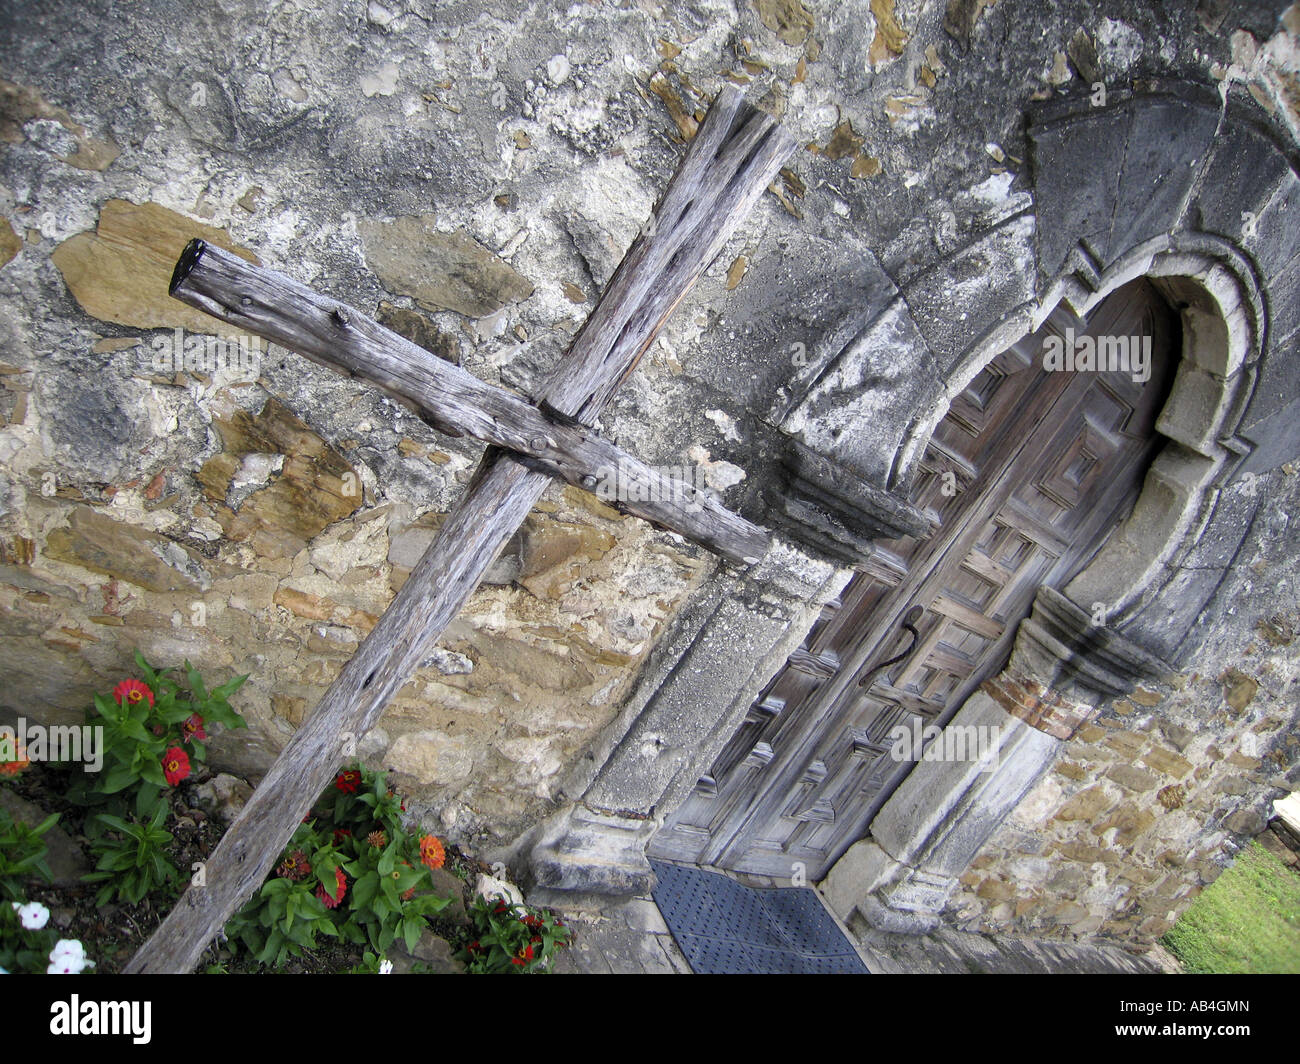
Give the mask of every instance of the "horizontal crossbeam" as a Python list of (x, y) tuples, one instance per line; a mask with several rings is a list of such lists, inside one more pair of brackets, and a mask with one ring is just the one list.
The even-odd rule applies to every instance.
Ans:
[(389, 330), (366, 315), (280, 273), (253, 264), (221, 248), (194, 239), (177, 262), (170, 289), (172, 296), (245, 332), (255, 334), (315, 361), (382, 387), (440, 431), (453, 436), (467, 435), (515, 453), (527, 465), (597, 494), (615, 508), (671, 530), (737, 564), (751, 564), (764, 554), (768, 541), (765, 530), (726, 509), (713, 494), (673, 478), (631, 456), (574, 419), (538, 408), (524, 398), (480, 379)]

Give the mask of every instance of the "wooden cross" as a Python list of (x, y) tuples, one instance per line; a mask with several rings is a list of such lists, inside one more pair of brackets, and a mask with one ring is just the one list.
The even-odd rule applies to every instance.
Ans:
[(589, 427), (653, 342), (665, 321), (778, 172), (794, 147), (793, 137), (728, 86), (718, 94), (643, 233), (634, 242), (565, 356), (546, 379), (535, 404), (480, 381), (378, 325), (371, 319), (286, 278), (195, 240), (182, 253), (171, 284), (171, 295), (220, 319), (384, 387), (445, 433), (472, 435), (490, 444), (465, 493), (380, 619), (287, 745), (206, 863), (204, 886), (191, 885), (165, 920), (125, 967), (126, 972), (187, 972), (267, 873), (355, 741), (377, 722), (387, 702), (416, 671), (554, 476), (592, 490), (611, 469), (629, 486), (620, 507), (678, 532), (737, 563), (754, 562), (765, 552), (765, 531), (726, 511), (714, 498), (668, 480), (594, 434)]

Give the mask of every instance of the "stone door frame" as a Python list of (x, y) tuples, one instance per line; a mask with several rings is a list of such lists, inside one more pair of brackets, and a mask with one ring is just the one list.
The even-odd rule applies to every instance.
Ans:
[[(1169, 441), (1155, 460), (1133, 511), (1094, 560), (1060, 592), (1041, 592), (1004, 672), (967, 700), (950, 723), (999, 725), (998, 771), (980, 774), (977, 766), (921, 761), (876, 816), (870, 839), (853, 845), (823, 882), (827, 898), (841, 916), (900, 930), (930, 927), (970, 858), (1053, 762), (1066, 739), (1110, 700), (1163, 675), (1195, 648), (1194, 621), (1216, 590), (1227, 562), (1184, 567), (1206, 542), (1245, 536), (1217, 506), (1221, 486), (1290, 457), (1272, 443), (1300, 408), (1300, 386), (1290, 379), (1300, 328), (1300, 186), (1292, 159), (1249, 102), (1224, 101), (1201, 85), (1154, 84), (1095, 109), (1086, 97), (1051, 102), (1029, 116), (1030, 185), (998, 223), (901, 286), (847, 347), (816, 354), (774, 424), (788, 439), (779, 488), (767, 495), (764, 517), (783, 539), (759, 566), (713, 580), (652, 654), (632, 697), (564, 787), (565, 805), (515, 847), (536, 887), (617, 894), (645, 892), (654, 881), (643, 850), (666, 813), (679, 804), (737, 727), (760, 690), (802, 640), (825, 603), (837, 595), (874, 539), (909, 533), (923, 522), (905, 501), (910, 475), (948, 404), (995, 354), (1037, 328), (1062, 299), (1083, 316), (1112, 290), (1137, 277), (1150, 277), (1181, 315), (1184, 347), (1171, 394), (1156, 426)], [(887, 350), (896, 363), (936, 370), (929, 394), (885, 374), (884, 392), (845, 396), (844, 380), (869, 378), (851, 364)], [(1094, 624), (1093, 603), (1103, 603), (1105, 624)], [(960, 283), (972, 276), (989, 277), (988, 287)]]

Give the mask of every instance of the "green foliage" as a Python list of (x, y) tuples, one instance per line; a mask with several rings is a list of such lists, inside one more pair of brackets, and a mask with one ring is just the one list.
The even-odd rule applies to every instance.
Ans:
[(288, 956), (299, 957), (305, 951), (318, 947), (317, 934), (337, 939), (340, 935), (325, 906), (313, 891), (315, 879), (298, 882), (282, 877), (272, 877), (265, 882), (259, 894), (227, 924), (226, 937), (240, 940), (259, 964), (281, 966)]
[(165, 802), (173, 785), (166, 777), (163, 762), (168, 751), (180, 748), (192, 764), (206, 761), (206, 748), (202, 740), (208, 728), (218, 724), (231, 728), (246, 727), (246, 722), (230, 705), (228, 699), (248, 678), (240, 675), (209, 692), (200, 674), (187, 660), (184, 667), (188, 691), (164, 671), (154, 670), (137, 650), (135, 659), (149, 693), (135, 702), (127, 696), (95, 694), (86, 723), (103, 727), (104, 769), (99, 773), (73, 772), (66, 797), (76, 804), (101, 808), (121, 818), (131, 814), (150, 819)]
[[(443, 910), (451, 901), (434, 893), (428, 868), (420, 860), (420, 841), (404, 827), (400, 800), (388, 789), (384, 774), (355, 767), (342, 772), (317, 802), (322, 808), (300, 825), (261, 891), (224, 928), (227, 938), (244, 946), (259, 964), (281, 966), (286, 959), (316, 947), (318, 933), (368, 948), (378, 957), (400, 937), (411, 950), (427, 925), (427, 918)], [(339, 872), (343, 875), (342, 896), (339, 892)]]
[[(22, 880), (39, 873), (48, 883), (53, 880), (46, 858), (48, 848), (42, 836), (53, 827), (59, 818), (58, 814), (51, 814), (33, 829), (16, 820), (4, 809), (0, 807), (0, 896), (7, 900), (17, 900), (23, 898)], [(0, 907), (8, 908), (7, 902), (0, 902)]]
[(572, 932), (556, 915), (532, 907), (476, 896), (468, 911), (477, 939), (472, 941), (458, 955), (471, 974), (497, 974), (502, 973), (535, 974), (549, 972), (551, 960), (559, 948), (568, 944)]
[(1164, 938), (1164, 943), (1179, 959), (1187, 971), (1195, 973), (1300, 973), (1300, 876), (1253, 840), (1215, 881), (1197, 897)]
[[(174, 837), (162, 827), (171, 810), (173, 786), (189, 775), (195, 763), (205, 762), (207, 729), (218, 724), (235, 729), (247, 725), (227, 700), (248, 678), (241, 675), (210, 691), (195, 667), (185, 661), (186, 690), (165, 671), (154, 670), (137, 650), (135, 659), (144, 681), (122, 681), (111, 696), (96, 693), (86, 723), (103, 729), (103, 768), (99, 773), (72, 772), (64, 793), (69, 802), (91, 809), (84, 828), (96, 866), (82, 881), (104, 883), (96, 897), (97, 906), (116, 898), (135, 904), (157, 889), (174, 896), (181, 875), (165, 854)], [(169, 781), (167, 763), (177, 766)]]
[(106, 882), (97, 894), (95, 904), (100, 906), (116, 897), (136, 905), (146, 894), (165, 888), (173, 895), (181, 875), (166, 855), (166, 848), (173, 840), (173, 835), (161, 826), (170, 809), (164, 804), (157, 807), (148, 823), (131, 823), (111, 814), (101, 813), (94, 817), (109, 829), (110, 833), (96, 841), (93, 847), (99, 858), (95, 870), (82, 878), (86, 882)]
[(0, 967), (9, 973), (43, 974), (46, 970), (49, 955), (58, 937), (56, 930), (50, 927), (36, 930), (24, 928), (17, 913), (9, 901), (0, 902)]

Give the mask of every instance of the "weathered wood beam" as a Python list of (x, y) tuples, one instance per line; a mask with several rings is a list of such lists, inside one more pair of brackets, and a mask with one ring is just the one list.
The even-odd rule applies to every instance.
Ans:
[[(297, 730), (206, 863), (206, 886), (190, 886), (166, 919), (126, 966), (127, 972), (183, 972), (191, 970), (207, 945), (262, 882), (305, 814), (337, 770), (348, 745), (375, 724), (388, 700), (425, 660), (436, 638), (461, 609), (496, 556), (551, 480), (496, 448), (490, 448), (467, 490), (388, 608), (303, 725)], [(557, 412), (590, 424), (637, 363), (667, 317), (777, 173), (794, 146), (793, 139), (767, 116), (747, 104), (728, 86), (719, 93), (656, 210), (653, 226), (635, 241), (566, 356), (546, 381), (539, 398)]]
[(172, 278), (170, 293), (185, 303), (318, 362), (379, 386), (411, 407), (437, 429), (453, 436), (467, 435), (522, 455), (530, 466), (598, 494), (612, 506), (680, 534), (735, 563), (748, 565), (767, 550), (766, 531), (726, 509), (715, 496), (673, 479), (624, 452), (577, 421), (538, 407), (509, 391), (483, 381), (387, 329), (364, 314), (279, 273), (254, 265), (223, 249), (195, 240), (184, 250)]

